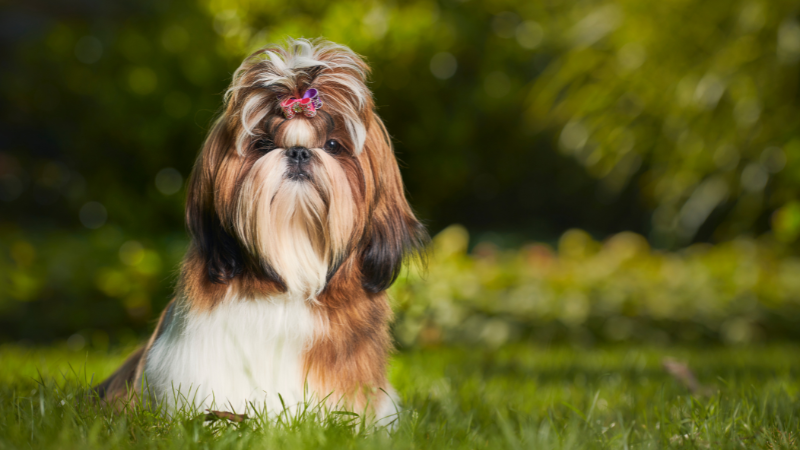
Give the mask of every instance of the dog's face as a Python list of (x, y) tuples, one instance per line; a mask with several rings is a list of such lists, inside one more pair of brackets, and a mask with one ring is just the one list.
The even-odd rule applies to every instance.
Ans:
[[(373, 110), (372, 96), (364, 82), (369, 69), (364, 61), (347, 48), (327, 43), (290, 41), (286, 48), (267, 48), (252, 54), (238, 69), (226, 96), (226, 108), (208, 137), (191, 177), (187, 207), (187, 219), (197, 252), (205, 263), (206, 274), (213, 283), (225, 283), (241, 274), (271, 283), (276, 289), (312, 297), (320, 293), (338, 272), (347, 271), (343, 276), (357, 277), (364, 289), (375, 293), (385, 289), (395, 280), (406, 253), (422, 248), (426, 235), (423, 227), (418, 223), (404, 197), (402, 182), (386, 129)], [(288, 113), (281, 108), (282, 102), (299, 99), (315, 89), (322, 105), (308, 115)]]

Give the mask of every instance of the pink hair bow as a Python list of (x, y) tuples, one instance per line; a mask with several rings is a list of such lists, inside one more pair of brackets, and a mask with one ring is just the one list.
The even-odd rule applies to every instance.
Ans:
[(297, 114), (303, 113), (302, 114), (309, 118), (316, 116), (316, 111), (323, 106), (322, 102), (319, 98), (319, 92), (315, 89), (308, 89), (300, 100), (299, 99), (292, 97), (282, 101), (280, 105), (286, 119), (292, 119)]

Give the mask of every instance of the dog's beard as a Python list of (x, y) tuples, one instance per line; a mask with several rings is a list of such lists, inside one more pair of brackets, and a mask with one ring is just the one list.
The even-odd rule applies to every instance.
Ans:
[(309, 166), (310, 179), (290, 179), (286, 176), (288, 165), (283, 150), (276, 149), (259, 159), (245, 178), (238, 201), (238, 214), (236, 218), (236, 231), (250, 253), (258, 258), (263, 265), (271, 267), (283, 279), (289, 292), (309, 298), (315, 297), (325, 286), (329, 269), (345, 255), (353, 228), (355, 205), (349, 183), (342, 168), (334, 158), (321, 149), (309, 149), (314, 155), (314, 161)]

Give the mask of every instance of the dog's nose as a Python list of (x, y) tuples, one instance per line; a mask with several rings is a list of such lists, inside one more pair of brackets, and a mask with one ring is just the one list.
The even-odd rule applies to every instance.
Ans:
[(299, 164), (307, 163), (311, 158), (311, 154), (308, 148), (299, 146), (295, 146), (290, 148), (285, 152), (289, 160), (294, 163)]

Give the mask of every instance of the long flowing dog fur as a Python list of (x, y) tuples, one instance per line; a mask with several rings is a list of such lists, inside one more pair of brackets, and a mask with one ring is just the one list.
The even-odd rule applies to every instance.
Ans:
[[(405, 200), (403, 184), (388, 133), (374, 110), (373, 98), (365, 83), (370, 68), (348, 48), (323, 41), (291, 40), (283, 47), (267, 47), (250, 55), (237, 70), (226, 93), (224, 110), (211, 130), (197, 160), (188, 187), (186, 218), (192, 241), (183, 262), (175, 298), (163, 312), (150, 341), (96, 389), (106, 402), (144, 393), (147, 401), (164, 402), (173, 409), (193, 399), (201, 407), (241, 412), (254, 405), (277, 411), (283, 403), (299, 403), (309, 395), (359, 411), (368, 407), (376, 415), (392, 412), (385, 366), (392, 346), (388, 328), (392, 315), (385, 291), (394, 281), (407, 257), (422, 251), (428, 236)], [(324, 104), (315, 117), (284, 118), (278, 105), (283, 98), (300, 97), (309, 88), (317, 89)], [(287, 152), (303, 150), (308, 162), (298, 162)], [(149, 392), (138, 392), (146, 383)]]

